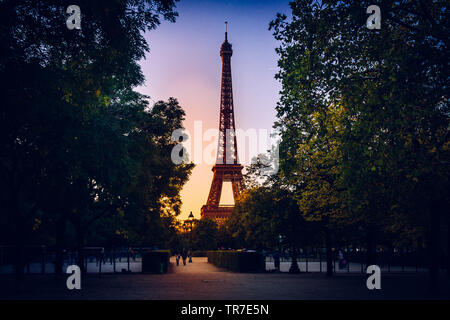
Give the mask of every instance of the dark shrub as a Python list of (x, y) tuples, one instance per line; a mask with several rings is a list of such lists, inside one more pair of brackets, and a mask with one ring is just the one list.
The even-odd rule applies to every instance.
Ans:
[(209, 251), (197, 250), (195, 252), (194, 250), (192, 256), (195, 257), (207, 257), (207, 252)]
[(265, 272), (265, 264), (263, 255), (259, 253), (255, 252), (224, 251), (209, 251), (207, 254), (208, 262), (213, 264), (219, 267), (227, 269), (236, 272)]
[(157, 250), (153, 251), (144, 252), (142, 256), (142, 273), (167, 273), (169, 263), (170, 255), (170, 250)]

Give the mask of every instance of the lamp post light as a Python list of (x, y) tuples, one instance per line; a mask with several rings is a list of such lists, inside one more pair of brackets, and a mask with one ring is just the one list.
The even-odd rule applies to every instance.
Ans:
[(189, 263), (192, 263), (192, 229), (194, 228), (192, 228), (194, 216), (191, 210), (189, 217), (187, 218), (189, 219), (188, 222), (190, 225), (190, 246)]

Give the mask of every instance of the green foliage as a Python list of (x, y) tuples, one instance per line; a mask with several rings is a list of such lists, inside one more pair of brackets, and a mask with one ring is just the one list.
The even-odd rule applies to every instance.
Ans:
[(0, 244), (11, 243), (21, 246), (25, 243), (54, 244), (59, 251), (63, 244), (71, 246), (96, 245), (122, 245), (126, 244), (163, 246), (171, 242), (181, 205), (180, 192), (194, 165), (174, 165), (169, 157), (174, 143), (170, 138), (172, 131), (182, 127), (185, 113), (175, 98), (157, 102), (150, 108), (148, 98), (134, 91), (134, 87), (143, 83), (144, 78), (138, 63), (149, 49), (142, 32), (156, 28), (162, 19), (175, 21), (174, 1), (128, 1), (77, 1), (82, 11), (82, 30), (68, 30), (65, 25), (65, 11), (69, 3), (58, 1), (2, 1), (0, 5), (1, 33), (0, 79), (3, 84), (0, 89), (0, 210)]
[[(298, 0), (290, 3), (293, 17), (279, 15), (270, 25), (275, 37), (281, 43), (278, 49), (280, 71), (276, 76), (282, 83), (281, 99), (277, 106), (278, 126), (282, 133), (282, 144), (280, 150), (280, 175), (276, 178), (293, 191), (305, 220), (320, 222), (328, 236), (327, 247), (331, 249), (331, 235), (338, 237), (353, 230), (353, 234), (366, 240), (368, 263), (373, 262), (375, 244), (421, 248), (427, 246), (435, 280), (442, 241), (440, 224), (444, 216), (450, 222), (447, 208), (450, 201), (448, 195), (450, 171), (448, 81), (449, 26), (448, 3), (444, 1), (384, 1), (380, 4), (382, 19), (380, 30), (369, 30), (365, 25), (367, 17), (366, 8), (373, 3), (369, 1), (322, 1)], [(350, 236), (345, 241), (359, 241)]]
[(449, 175), (448, 164), (449, 155), (448, 142), (449, 127), (448, 90), (448, 35), (449, 28), (446, 3), (442, 1), (422, 3), (388, 1), (381, 4), (382, 29), (375, 31), (365, 28), (365, 10), (371, 3), (364, 1), (356, 3), (349, 1), (324, 1), (319, 3), (307, 0), (291, 2), (293, 19), (280, 15), (271, 24), (275, 37), (283, 44), (277, 49), (281, 71), (276, 77), (282, 81), (283, 88), (277, 110), (283, 135), (281, 173), (294, 187), (303, 186), (296, 194), (301, 208), (307, 218), (360, 225), (366, 231), (372, 228), (396, 234), (398, 239), (410, 238), (410, 245), (423, 243), (423, 231), (428, 219), (422, 214), (434, 207), (444, 208), (448, 200)]
[(197, 220), (194, 226), (192, 231), (192, 235), (193, 249), (198, 250), (213, 250), (217, 248), (218, 227), (215, 221), (211, 219), (206, 218), (204, 219)]
[(301, 214), (297, 203), (292, 193), (288, 190), (275, 186), (269, 187), (259, 187), (246, 190), (240, 197), (230, 218), (225, 224), (238, 246), (260, 250), (270, 248), (277, 248), (280, 244), (280, 236), (283, 241), (283, 245), (294, 246), (306, 245), (308, 239), (312, 240), (310, 232), (313, 226), (307, 226), (305, 220)]

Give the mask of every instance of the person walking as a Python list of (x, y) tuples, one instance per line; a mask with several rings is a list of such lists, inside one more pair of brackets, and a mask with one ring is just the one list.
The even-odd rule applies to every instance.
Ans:
[(131, 257), (133, 261), (134, 263), (136, 259), (136, 255), (133, 249), (131, 248), (133, 247), (130, 247), (128, 248), (129, 254)]
[(343, 269), (347, 266), (347, 262), (344, 257), (344, 255), (342, 251), (343, 250), (339, 250), (338, 257), (339, 255), (339, 269)]
[(179, 266), (180, 254), (178, 253), (176, 253), (176, 265)]
[(275, 251), (275, 253), (273, 255), (274, 264), (276, 272), (280, 272), (280, 255), (278, 251)]
[(187, 252), (185, 249), (183, 249), (182, 254), (183, 265), (186, 266)]
[(105, 250), (103, 246), (100, 251), (99, 258), (100, 256), (100, 264), (104, 264), (105, 262)]

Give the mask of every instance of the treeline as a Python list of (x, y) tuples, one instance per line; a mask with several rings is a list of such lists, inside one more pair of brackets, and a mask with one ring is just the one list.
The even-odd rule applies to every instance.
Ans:
[[(169, 157), (175, 142), (171, 141), (172, 130), (181, 128), (185, 113), (176, 100), (160, 101), (149, 107), (147, 98), (132, 89), (145, 81), (138, 62), (150, 48), (142, 33), (156, 28), (162, 19), (175, 22), (174, 1), (156, 1), (78, 1), (77, 5), (81, 8), (81, 30), (69, 30), (66, 26), (66, 9), (71, 3), (63, 1), (2, 1), (0, 5), (1, 32), (0, 85), (0, 245), (15, 245), (17, 275), (22, 276), (25, 245), (44, 244), (56, 251), (56, 272), (61, 273), (63, 248), (79, 249), (86, 245), (113, 246), (125, 245), (166, 246), (175, 232), (175, 217), (180, 211), (180, 190), (191, 172), (192, 165), (174, 165)], [(80, 249), (79, 260), (83, 258)]]
[(250, 167), (247, 185), (253, 186), (241, 198), (228, 225), (234, 238), (253, 246), (276, 246), (280, 234), (294, 247), (318, 241), (330, 250), (334, 245), (363, 245), (367, 250), (367, 264), (374, 264), (376, 246), (427, 250), (433, 288), (438, 283), (438, 268), (446, 263), (450, 267), (450, 216), (449, 203), (450, 177), (449, 82), (449, 28), (448, 3), (444, 1), (385, 1), (381, 3), (381, 29), (368, 29), (366, 8), (373, 4), (369, 1), (318, 1), (299, 0), (291, 3), (292, 16), (279, 15), (269, 25), (280, 45), (278, 49), (280, 70), (276, 77), (282, 82), (281, 99), (277, 106), (277, 128), (281, 130), (280, 169), (276, 176), (264, 177), (261, 164)]

